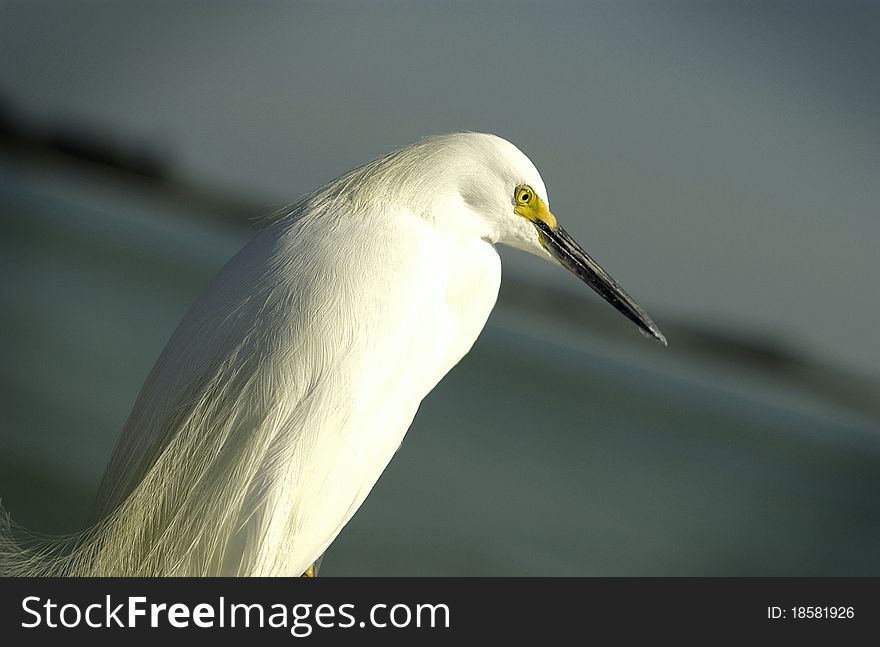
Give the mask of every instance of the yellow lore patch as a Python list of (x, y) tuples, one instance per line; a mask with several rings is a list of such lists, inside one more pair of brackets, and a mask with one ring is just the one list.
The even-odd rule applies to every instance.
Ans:
[(514, 192), (514, 212), (519, 215), (533, 222), (541, 221), (553, 229), (557, 228), (557, 221), (544, 202), (530, 186), (526, 185), (518, 185)]

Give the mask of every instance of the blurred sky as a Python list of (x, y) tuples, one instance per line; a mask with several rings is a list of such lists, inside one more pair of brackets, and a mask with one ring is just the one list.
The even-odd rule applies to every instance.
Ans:
[[(0, 95), (35, 124), (66, 122), (160, 151), (189, 179), (256, 198), (269, 211), (371, 157), (431, 133), (459, 130), (490, 131), (510, 139), (529, 155), (541, 171), (558, 218), (662, 324), (665, 318), (762, 333), (817, 357), (870, 376), (880, 377), (880, 290), (877, 285), (880, 174), (880, 3), (836, 2), (366, 3), (29, 2), (0, 5)], [(583, 286), (554, 267), (508, 252), (504, 271), (565, 285), (583, 297)]]

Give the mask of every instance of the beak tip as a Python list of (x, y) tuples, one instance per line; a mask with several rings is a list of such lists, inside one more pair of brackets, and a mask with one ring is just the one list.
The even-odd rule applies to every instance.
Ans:
[(653, 325), (645, 329), (640, 329), (644, 336), (648, 338), (652, 339), (664, 347), (668, 347), (667, 339), (663, 333), (654, 325)]

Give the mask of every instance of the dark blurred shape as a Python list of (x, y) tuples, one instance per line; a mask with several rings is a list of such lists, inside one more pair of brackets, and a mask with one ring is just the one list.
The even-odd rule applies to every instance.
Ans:
[(96, 132), (79, 131), (59, 126), (47, 133), (45, 140), (47, 148), (71, 156), (88, 163), (103, 165), (147, 178), (160, 180), (166, 177), (167, 171), (157, 156), (145, 149), (121, 149), (115, 142), (103, 138)]
[(102, 175), (105, 181), (135, 184), (154, 192), (173, 202), (194, 207), (191, 213), (210, 213), (212, 218), (250, 227), (253, 220), (267, 214), (265, 205), (211, 188), (200, 187), (182, 178), (164, 150), (153, 150), (146, 146), (127, 143), (108, 133), (62, 121), (37, 127), (0, 92), (0, 152), (22, 161), (44, 166), (59, 164), (70, 168)]
[(789, 372), (801, 369), (806, 362), (783, 340), (741, 330), (735, 331), (721, 328), (717, 326), (698, 326), (690, 323), (687, 327), (687, 337), (688, 349), (693, 352), (714, 354), (721, 359), (727, 359), (768, 371), (779, 372)]
[(32, 126), (13, 109), (9, 101), (0, 96), (0, 145), (7, 150), (20, 154), (66, 155), (77, 161), (99, 166), (157, 181), (168, 179), (170, 173), (160, 154), (147, 148), (127, 145), (97, 130), (58, 122), (42, 128)]

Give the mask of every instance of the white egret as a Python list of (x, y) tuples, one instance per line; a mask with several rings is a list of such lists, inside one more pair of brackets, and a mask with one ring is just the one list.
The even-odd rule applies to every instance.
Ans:
[(0, 529), (0, 573), (8, 575), (301, 575), (313, 566), (363, 502), (402, 441), (422, 399), (472, 347), (496, 302), (502, 267), (494, 245), (499, 242), (546, 258), (573, 272), (648, 335), (665, 344), (661, 331), (623, 289), (567, 234), (550, 211), (544, 183), (532, 162), (511, 143), (492, 135), (465, 133), (430, 137), (361, 166), (309, 194), (257, 234), (216, 276), (176, 329), (141, 390), (111, 460), (98, 495), (96, 523), (67, 542), (32, 542), (9, 524)]

